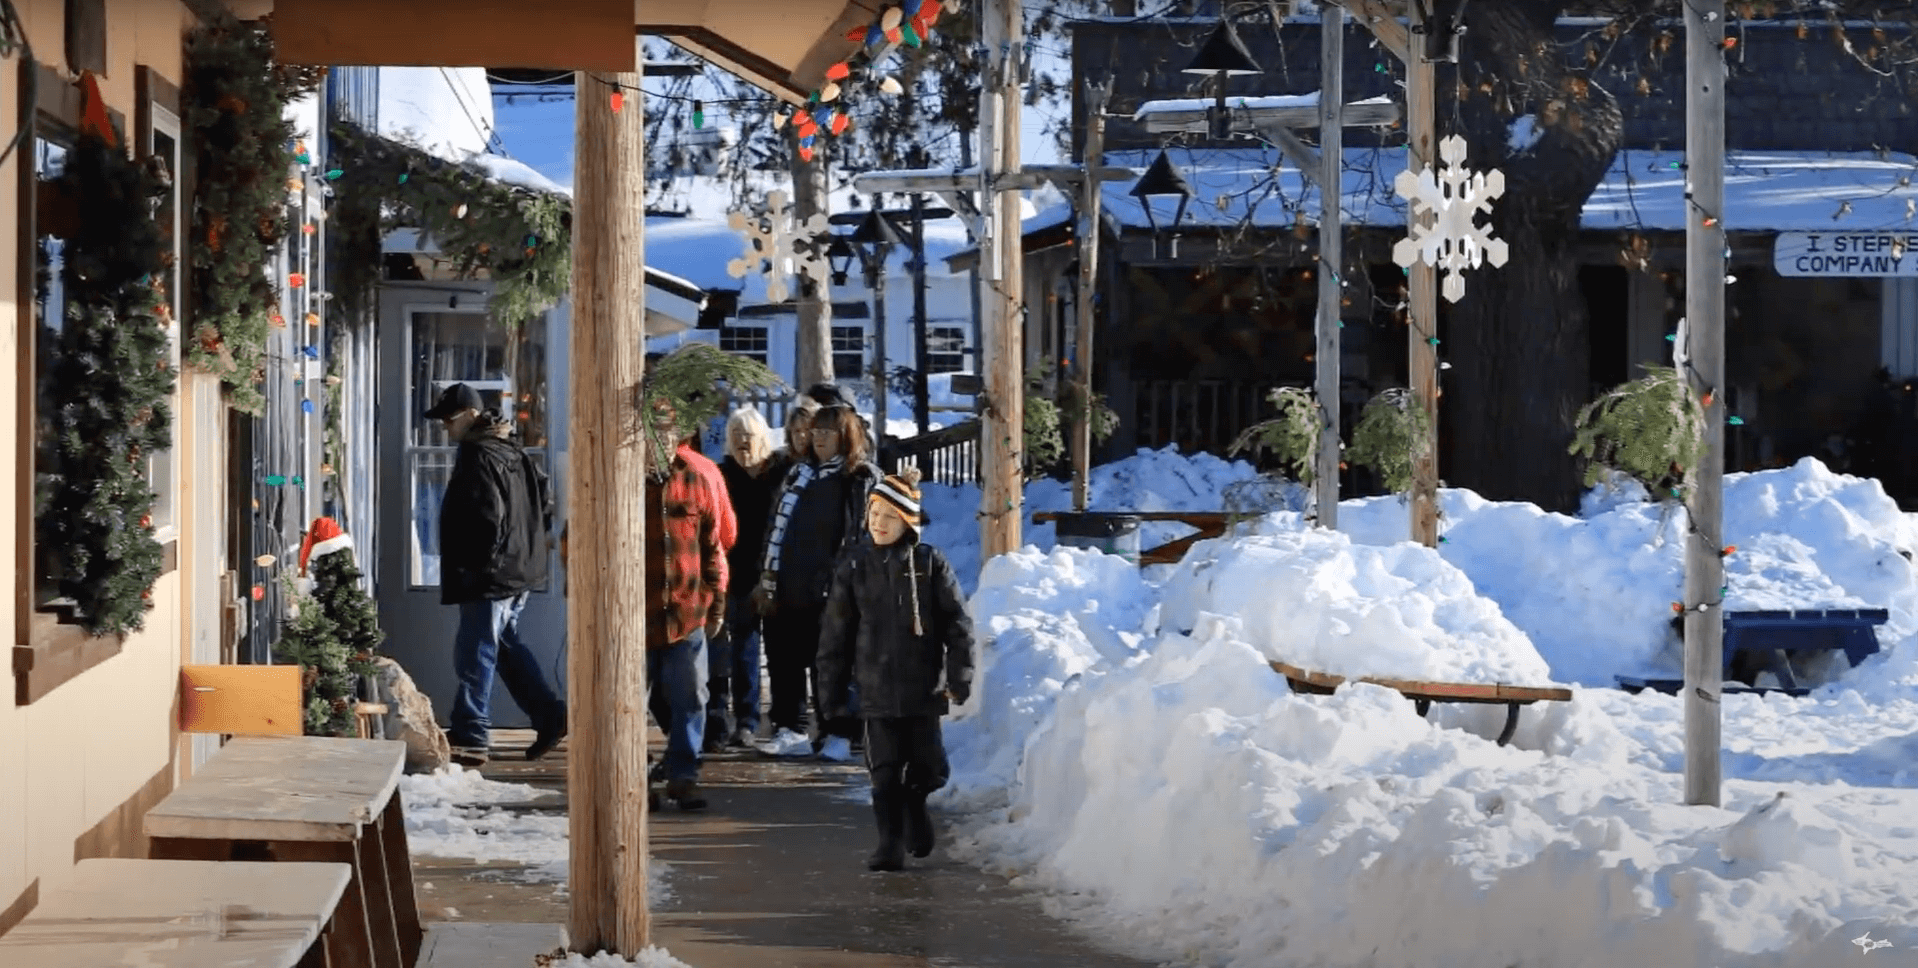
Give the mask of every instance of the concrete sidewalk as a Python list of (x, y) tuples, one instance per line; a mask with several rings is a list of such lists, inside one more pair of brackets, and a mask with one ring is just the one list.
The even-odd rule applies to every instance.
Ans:
[[(695, 968), (1134, 968), (1147, 964), (1105, 952), (1041, 912), (1039, 898), (1016, 890), (1002, 879), (945, 858), (943, 850), (897, 874), (873, 874), (863, 867), (874, 838), (862, 769), (814, 761), (773, 761), (750, 753), (709, 757), (702, 777), (711, 806), (704, 812), (682, 813), (669, 806), (655, 816), (651, 836), (652, 856), (668, 865), (668, 898), (654, 909), (654, 941)], [(443, 921), (451, 908), (465, 927), (443, 932), (447, 956), (457, 954), (461, 968), (491, 968), (471, 959), (487, 951), (503, 966), (530, 965), (531, 952), (550, 948), (551, 930), (504, 928), (499, 923), (562, 925), (566, 919), (565, 894), (551, 885), (512, 883), (510, 869), (417, 858), (424, 917)], [(490, 778), (563, 790), (565, 773), (562, 753), (534, 765), (516, 759), (515, 738), (495, 735), (504, 757), (481, 771)], [(422, 968), (452, 968), (452, 961), (422, 959)], [(561, 809), (548, 801), (539, 810)]]

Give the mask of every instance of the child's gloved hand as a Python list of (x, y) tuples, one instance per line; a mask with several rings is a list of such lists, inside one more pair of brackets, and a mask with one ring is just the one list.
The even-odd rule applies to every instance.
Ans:
[(769, 581), (764, 578), (756, 585), (751, 595), (751, 600), (756, 613), (763, 617), (770, 617), (776, 612), (776, 606), (773, 587)]

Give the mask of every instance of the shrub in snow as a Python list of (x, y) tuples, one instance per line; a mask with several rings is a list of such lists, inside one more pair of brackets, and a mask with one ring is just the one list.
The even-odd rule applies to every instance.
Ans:
[(1467, 576), (1432, 549), (1407, 542), (1384, 547), (1357, 545), (1344, 533), (1315, 529), (1216, 539), (1196, 544), (1162, 590), (1164, 628), (1190, 632), (1205, 614), (1228, 617), (1234, 631), (1269, 659), (1351, 678), (1366, 676), (1453, 682), (1541, 684), (1551, 681), (1550, 670), (1523, 633), (1502, 615), (1496, 603), (1478, 594)]

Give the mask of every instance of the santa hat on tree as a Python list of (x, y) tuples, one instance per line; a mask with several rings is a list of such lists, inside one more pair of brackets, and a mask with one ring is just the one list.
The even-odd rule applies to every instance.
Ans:
[(352, 550), (351, 536), (331, 517), (320, 517), (315, 520), (307, 531), (300, 553), (300, 571), (302, 575), (307, 574), (310, 558), (323, 557), (342, 550)]

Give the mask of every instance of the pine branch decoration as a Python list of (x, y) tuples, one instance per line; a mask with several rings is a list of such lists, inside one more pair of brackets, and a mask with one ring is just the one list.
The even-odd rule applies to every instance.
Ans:
[(188, 40), (183, 104), (198, 163), (193, 225), (189, 240), (196, 329), (182, 346), (190, 364), (220, 376), (229, 389), (232, 407), (256, 415), (264, 405), (262, 355), (281, 293), (266, 273), (271, 260), (289, 232), (286, 177), (293, 165), (294, 125), (284, 116), (286, 102), (314, 90), (322, 75), (319, 70), (276, 65), (272, 38), (264, 25), (239, 21), (222, 3), (195, 2), (200, 22)]
[[(652, 414), (656, 403), (664, 402), (676, 416), (677, 431), (682, 437), (699, 431), (716, 418), (726, 414), (731, 393), (785, 389), (785, 384), (777, 374), (755, 360), (723, 352), (710, 344), (689, 343), (648, 365), (644, 383), (641, 413)], [(653, 472), (662, 474), (666, 467), (654, 465)]]
[(1352, 442), (1345, 453), (1349, 461), (1373, 469), (1389, 492), (1402, 493), (1410, 490), (1413, 482), (1413, 470), (1418, 457), (1430, 450), (1431, 422), (1428, 415), (1406, 388), (1392, 388), (1382, 392), (1367, 403), (1353, 432)]
[(1646, 367), (1646, 376), (1616, 387), (1585, 407), (1578, 416), (1570, 452), (1588, 460), (1584, 485), (1594, 486), (1608, 467), (1642, 483), (1652, 493), (1683, 500), (1690, 487), (1689, 476), (1703, 453), (1706, 424), (1704, 407), (1691, 391), (1683, 375), (1671, 367)]
[(1279, 409), (1276, 416), (1246, 428), (1232, 445), (1231, 454), (1252, 453), (1256, 456), (1269, 453), (1278, 458), (1282, 468), (1289, 468), (1294, 478), (1307, 485), (1313, 482), (1323, 412), (1313, 391), (1297, 387), (1279, 387), (1271, 391), (1267, 398)]
[(70, 153), (57, 186), (78, 205), (77, 229), (67, 246), (61, 281), (67, 297), (61, 331), (39, 335), (59, 342), (44, 419), (51, 425), (53, 454), (38, 496), (35, 527), (40, 540), (61, 551), (56, 574), (61, 595), (74, 601), (78, 620), (96, 637), (141, 629), (163, 561), (150, 514), (157, 498), (147, 478), (149, 456), (172, 446), (169, 400), (176, 378), (168, 357), (167, 295), (161, 282), (167, 258), (152, 204), (163, 189), (154, 173), (89, 132)]

